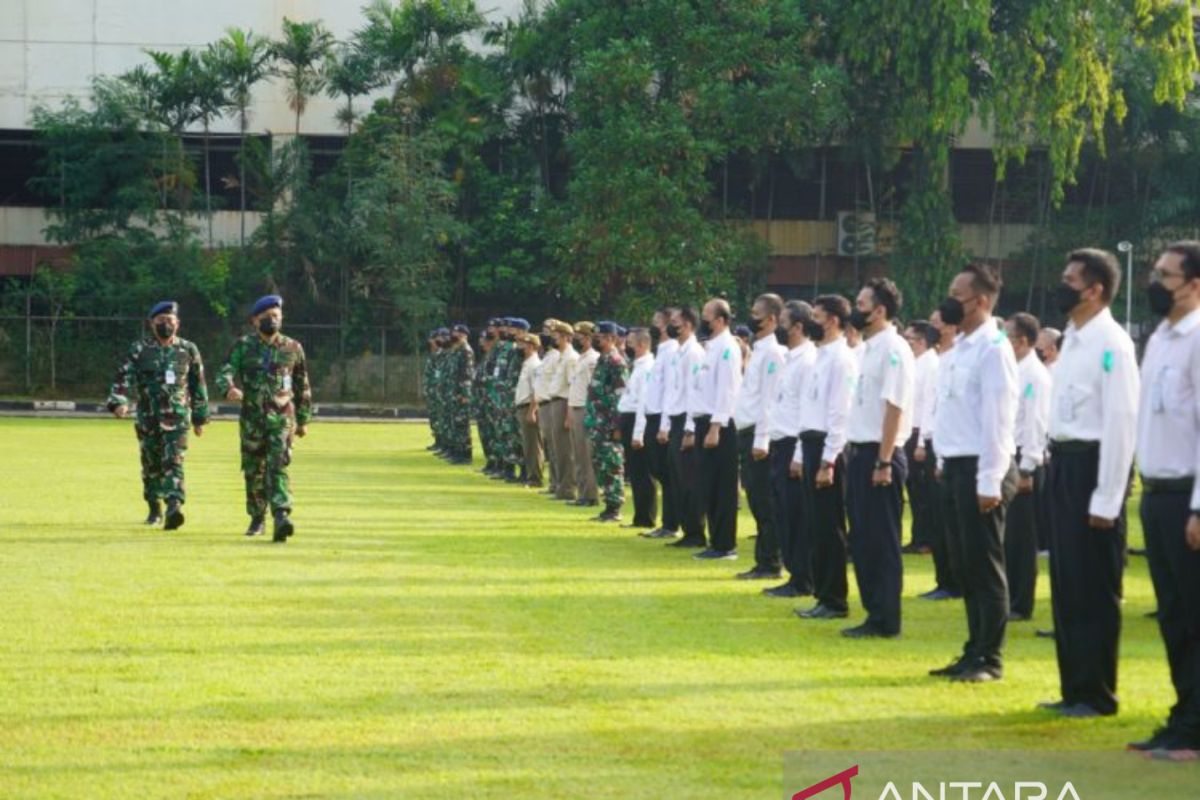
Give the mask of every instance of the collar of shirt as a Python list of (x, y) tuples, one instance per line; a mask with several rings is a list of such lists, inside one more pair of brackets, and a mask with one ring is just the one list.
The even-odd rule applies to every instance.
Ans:
[(1183, 337), (1187, 335), (1200, 324), (1200, 308), (1194, 310), (1173, 325), (1168, 320), (1164, 319), (1160, 324), (1159, 329), (1164, 335), (1173, 338)]
[(850, 349), (844, 336), (839, 336), (836, 340), (819, 346), (819, 351), (826, 353), (831, 357), (844, 350), (849, 351)]
[(754, 341), (752, 348), (755, 351), (770, 349), (778, 345), (777, 341), (773, 333), (762, 337)]
[(634, 368), (647, 368), (652, 365), (654, 359), (654, 355), (648, 352), (643, 355), (635, 359), (633, 363)]
[(1109, 322), (1115, 323), (1110, 308), (1106, 307), (1095, 316), (1089, 320), (1080, 328), (1072, 321), (1068, 323), (1064, 336), (1068, 339), (1074, 339), (1085, 345), (1091, 342), (1094, 337), (1102, 335)]
[(974, 331), (968, 335), (961, 333), (955, 347), (960, 347), (966, 350), (974, 349), (976, 346), (990, 342), (997, 335), (998, 329), (994, 317), (990, 317)]
[(817, 348), (811, 341), (806, 340), (804, 343), (795, 347), (788, 349), (786, 356), (787, 361), (790, 362), (801, 357), (806, 353)]

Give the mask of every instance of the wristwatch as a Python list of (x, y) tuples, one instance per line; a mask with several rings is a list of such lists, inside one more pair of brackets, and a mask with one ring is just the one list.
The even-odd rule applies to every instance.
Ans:
[(875, 464), (875, 469), (877, 470), (890, 469), (892, 465), (890, 461), (877, 460)]

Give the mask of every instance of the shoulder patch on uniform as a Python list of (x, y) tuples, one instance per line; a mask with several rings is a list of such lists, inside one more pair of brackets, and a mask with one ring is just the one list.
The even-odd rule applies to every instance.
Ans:
[(1102, 362), (1102, 367), (1105, 373), (1111, 373), (1114, 365), (1114, 354), (1113, 350), (1109, 349), (1104, 351)]
[(998, 331), (996, 335), (993, 337), (992, 342), (993, 345), (999, 345), (1003, 342), (1006, 337), (1006, 333), (1003, 331)]
[(1026, 387), (1023, 395), (1027, 398), (1034, 398), (1035, 391), (1033, 383), (1029, 382)]
[(896, 351), (891, 351), (889, 355), (889, 362), (892, 367), (897, 367), (900, 363), (900, 357)]
[(722, 360), (729, 360), (731, 352), (731, 348), (726, 348), (722, 356)]
[(776, 369), (776, 363), (773, 361), (768, 363), (767, 372), (769, 374), (773, 374)]

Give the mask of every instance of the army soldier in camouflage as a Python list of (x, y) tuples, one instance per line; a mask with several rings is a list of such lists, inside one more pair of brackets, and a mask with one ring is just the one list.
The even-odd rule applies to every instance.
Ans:
[(475, 417), (486, 460), (484, 467), (480, 471), (486, 475), (493, 476), (501, 471), (493, 412), (494, 372), (498, 350), (500, 318), (490, 318), (480, 341), (481, 353), (485, 354), (477, 362), (473, 396)]
[(450, 427), (449, 376), (449, 350), (451, 342), (451, 331), (444, 326), (435, 330), (436, 348), (432, 358), (434, 364), (433, 371), (433, 382), (430, 388), (428, 402), (431, 419), (435, 432), (436, 454), (443, 458), (451, 458)]
[(507, 379), (515, 359), (519, 369), (520, 359), (513, 342), (512, 319), (505, 316), (498, 321), (498, 341), (493, 349), (494, 357), (490, 374), (489, 413), (495, 440), (496, 468), (491, 477), (497, 480), (515, 481), (516, 472), (515, 465), (520, 458), (514, 454), (514, 440), (511, 429), (516, 427), (512, 412), (513, 394)]
[(261, 535), (268, 504), (274, 515), (273, 541), (284, 542), (295, 532), (291, 519), (292, 499), (287, 469), (290, 463), (293, 435), (304, 438), (312, 413), (312, 400), (305, 355), (300, 343), (280, 333), (283, 319), (281, 297), (269, 294), (256, 302), (251, 313), (251, 321), (257, 332), (240, 338), (233, 346), (217, 377), (217, 385), (222, 395), (232, 402), (241, 401), (240, 430), (242, 470), (245, 478), (247, 514), (252, 518), (246, 536)]
[(593, 464), (597, 485), (605, 501), (605, 510), (593, 519), (602, 522), (616, 522), (621, 520), (620, 512), (624, 497), (623, 471), (624, 465), (618, 401), (628, 379), (629, 371), (624, 356), (618, 348), (619, 326), (612, 322), (602, 321), (596, 327), (599, 340), (599, 356), (588, 389), (584, 423), (591, 441)]
[(438, 440), (438, 430), (437, 417), (434, 409), (437, 361), (436, 357), (438, 350), (436, 329), (430, 331), (427, 339), (428, 353), (423, 366), (422, 377), (422, 383), (429, 417), (430, 433), (434, 440), (426, 449), (437, 453), (442, 443)]
[[(506, 363), (507, 371), (502, 375), (501, 394), (503, 416), (509, 471), (505, 478), (506, 482), (524, 484), (528, 478), (525, 462), (522, 430), (515, 413), (515, 399), (517, 386), (525, 359), (521, 346), (516, 343), (530, 330), (530, 323), (523, 318), (509, 318), (509, 329), (512, 340), (509, 342), (510, 356)], [(512, 473), (519, 470), (517, 474)]]
[(468, 342), (470, 331), (464, 323), (453, 325), (449, 347), (446, 356), (446, 367), (443, 382), (443, 392), (447, 405), (445, 414), (448, 422), (448, 436), (449, 460), (455, 464), (470, 464), (472, 460), (472, 445), (470, 421), (470, 409), (474, 368), (474, 354)]
[(200, 437), (209, 415), (208, 397), (201, 356), (195, 344), (179, 337), (178, 305), (170, 300), (155, 304), (148, 316), (151, 335), (133, 344), (119, 367), (106, 404), (109, 411), (119, 418), (128, 416), (130, 402), (136, 402), (135, 430), (139, 444), (143, 492), (149, 511), (146, 524), (157, 524), (163, 519), (160, 499), (166, 502), (165, 530), (175, 530), (184, 523), (181, 507), (185, 503), (184, 461), (190, 428)]

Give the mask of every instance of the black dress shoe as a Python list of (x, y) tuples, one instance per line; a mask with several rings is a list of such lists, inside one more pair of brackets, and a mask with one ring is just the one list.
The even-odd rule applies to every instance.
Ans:
[(752, 569), (738, 574), (735, 577), (740, 580), (776, 580), (780, 578), (781, 574), (779, 570), (772, 570), (756, 567)]
[(620, 522), (621, 518), (619, 508), (609, 507), (592, 519), (594, 521), (603, 523), (614, 522)]
[(795, 609), (794, 612), (797, 616), (803, 619), (823, 620), (834, 619), (842, 619), (848, 617), (848, 610), (842, 610), (834, 609), (819, 603), (811, 609)]
[(1088, 719), (1114, 715), (1116, 711), (1108, 712), (1104, 712), (1085, 703), (1077, 703), (1077, 704), (1065, 706), (1059, 710), (1060, 715), (1066, 718), (1079, 719)]
[(1146, 740), (1128, 743), (1126, 749), (1131, 751), (1146, 752), (1168, 746), (1176, 736), (1168, 727), (1160, 727)]
[(999, 669), (982, 664), (975, 664), (968, 666), (958, 673), (950, 676), (949, 677), (952, 682), (967, 683), (981, 683), (994, 682), (1001, 679), (1001, 673)]
[(928, 674), (933, 677), (953, 677), (960, 674), (967, 669), (969, 662), (967, 658), (963, 656), (944, 667), (930, 670)]
[(1040, 629), (1035, 632), (1035, 636), (1039, 638), (1055, 639), (1056, 635), (1054, 630), (1040, 630)]
[(697, 538), (690, 538), (686, 537), (673, 541), (667, 543), (666, 546), (684, 549), (689, 548), (693, 549), (700, 548), (707, 548), (707, 541)]
[(264, 516), (258, 515), (251, 518), (250, 524), (245, 533), (245, 536), (252, 537), (261, 535), (264, 531)]
[(275, 512), (274, 519), (274, 523), (273, 542), (282, 543), (286, 541), (294, 532), (294, 526), (287, 511)]
[(145, 521), (145, 525), (157, 525), (162, 522), (162, 516), (161, 507), (157, 500), (148, 502), (148, 515)]
[(646, 534), (647, 538), (660, 539), (669, 539), (674, 540), (679, 538), (679, 534), (677, 531), (660, 528), (659, 530)]
[(165, 518), (164, 530), (175, 530), (182, 526), (184, 522), (184, 516), (181, 509), (181, 503), (177, 500), (172, 500), (167, 503)]
[(735, 549), (726, 551), (713, 549), (709, 548), (699, 553), (694, 554), (693, 558), (699, 560), (735, 560), (739, 557)]
[(846, 638), (857, 639), (884, 638), (895, 638), (899, 634), (889, 634), (867, 623), (841, 630), (841, 635)]
[(1037, 709), (1058, 713), (1069, 705), (1063, 700), (1058, 700), (1056, 701), (1047, 701), (1037, 703)]
[(790, 583), (785, 583), (778, 586), (766, 588), (762, 590), (762, 594), (766, 596), (780, 598), (794, 598), (804, 596), (797, 588)]

